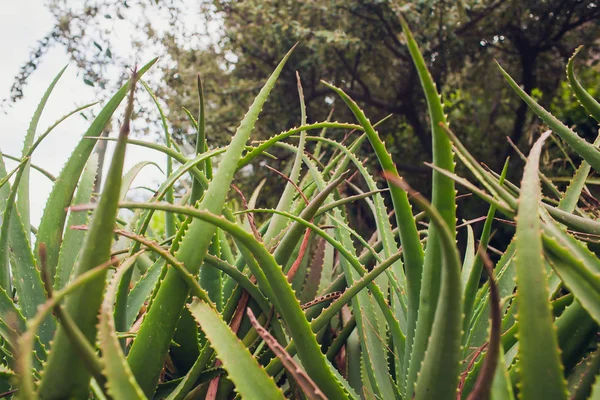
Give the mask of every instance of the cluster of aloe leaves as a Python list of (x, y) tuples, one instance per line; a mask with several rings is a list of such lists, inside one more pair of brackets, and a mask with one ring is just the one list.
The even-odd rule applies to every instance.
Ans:
[[(5, 395), (26, 399), (161, 399), (228, 398), (267, 399), (290, 398), (325, 399), (489, 399), (600, 399), (600, 353), (596, 348), (600, 308), (600, 261), (596, 252), (600, 225), (579, 202), (591, 167), (600, 172), (600, 152), (558, 121), (526, 95), (502, 69), (510, 85), (561, 139), (584, 159), (564, 194), (539, 172), (540, 156), (548, 131), (531, 147), (520, 187), (506, 180), (506, 167), (499, 176), (477, 163), (447, 126), (441, 100), (410, 31), (403, 20), (404, 33), (427, 99), (433, 140), (433, 183), (431, 204), (399, 177), (392, 159), (374, 126), (343, 89), (324, 83), (351, 109), (358, 123), (323, 122), (308, 124), (299, 79), (300, 125), (260, 143), (249, 141), (258, 116), (291, 52), (286, 55), (257, 96), (227, 147), (210, 149), (206, 142), (202, 86), (199, 79), (200, 113), (197, 120), (188, 113), (197, 134), (196, 154), (187, 157), (170, 138), (168, 123), (156, 97), (141, 78), (156, 60), (140, 68), (101, 110), (57, 178), (45, 173), (55, 182), (38, 229), (30, 229), (29, 176), (32, 168), (31, 157), (39, 143), (71, 112), (36, 138), (38, 120), (63, 70), (50, 85), (32, 119), (17, 167), (8, 173), (0, 158), (0, 206), (3, 210), (0, 234), (0, 329), (2, 357), (0, 384)], [(261, 185), (247, 198), (233, 185), (236, 172), (268, 153), (275, 146), (291, 152), (294, 160), (276, 209), (256, 209)], [(145, 146), (167, 156), (166, 179), (148, 202), (127, 202), (126, 194), (142, 164), (123, 174), (126, 146)], [(463, 262), (456, 246), (456, 182), (491, 204), (477, 249), (471, 226)], [(128, 138), (136, 85), (148, 91), (163, 119), (165, 146)], [(104, 128), (125, 98), (127, 105), (112, 160), (101, 194), (92, 193), (99, 159), (92, 152)], [(494, 267), (485, 254), (497, 213), (516, 222), (516, 235)], [(356, 201), (366, 201), (378, 228), (371, 238), (361, 237), (350, 225), (348, 217)], [(566, 71), (575, 95), (595, 119), (600, 120), (600, 107), (575, 80), (572, 59)], [(358, 148), (369, 143), (384, 174), (369, 171), (358, 158)], [(479, 185), (454, 174), (455, 154), (469, 168)], [(343, 142), (328, 138), (328, 128), (355, 133)], [(191, 178), (191, 188), (176, 198), (174, 184)], [(150, 229), (156, 212), (165, 214), (162, 232)], [(363, 192), (349, 179), (351, 170), (369, 189)], [(123, 221), (118, 209), (134, 210), (133, 217)], [(264, 213), (263, 224), (257, 226), (254, 216)], [(548, 187), (548, 197), (542, 195), (540, 180)], [(425, 230), (417, 229), (422, 218), (427, 221)], [(482, 276), (494, 277), (481, 286)], [(411, 202), (422, 212), (414, 214)]]

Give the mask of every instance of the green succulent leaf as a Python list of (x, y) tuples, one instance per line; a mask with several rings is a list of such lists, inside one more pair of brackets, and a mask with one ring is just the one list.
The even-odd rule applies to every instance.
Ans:
[[(85, 225), (88, 221), (88, 215), (84, 212), (72, 212), (68, 220), (59, 255), (53, 284), (55, 290), (62, 288), (69, 280), (86, 235), (86, 231), (71, 229), (72, 226)], [(76, 194), (74, 198), (73, 205), (87, 204), (91, 201), (98, 165), (98, 158), (96, 154), (92, 154), (82, 175)]]
[(551, 310), (548, 301), (548, 286), (544, 265), (541, 226), (539, 214), (539, 204), (541, 200), (541, 192), (538, 171), (539, 158), (545, 139), (549, 136), (549, 132), (540, 137), (531, 150), (524, 172), (519, 203), (516, 238), (517, 295), (519, 328), (519, 349), (521, 380), (520, 387), (521, 397), (529, 399), (567, 399), (567, 393), (559, 351), (556, 333)]
[[(64, 66), (53, 80), (45, 92), (34, 114), (24, 139), (22, 154), (23, 157), (29, 155), (30, 149), (33, 144), (38, 124), (43, 111), (52, 92), (58, 82), (66, 70), (67, 66)], [(17, 209), (20, 215), (23, 224), (26, 228), (30, 226), (30, 198), (29, 194), (30, 188), (30, 183), (29, 179), (30, 171), (30, 167), (28, 163), (24, 168), (22, 177), (18, 186)], [(29, 228), (25, 231), (29, 234)]]
[(538, 116), (558, 135), (568, 144), (597, 171), (600, 171), (600, 151), (594, 146), (583, 139), (557, 119), (550, 113), (542, 107), (524, 91), (518, 85), (499, 64), (498, 67), (509, 84)]
[[(40, 242), (45, 243), (48, 253), (48, 266), (50, 271), (54, 271), (57, 264), (62, 235), (67, 214), (67, 208), (70, 204), (80, 176), (95, 145), (95, 141), (88, 138), (97, 138), (106, 127), (117, 108), (128, 92), (131, 82), (128, 81), (107, 103), (94, 120), (73, 152), (62, 170), (49, 195), (36, 237), (36, 244), (34, 253), (37, 257)], [(158, 59), (154, 59), (142, 67), (137, 73), (140, 78)]]
[(463, 301), (460, 272), (461, 266), (454, 236), (437, 210), (423, 197), (410, 189), (406, 183), (398, 177), (388, 176), (392, 183), (410, 191), (413, 199), (427, 214), (439, 230), (442, 247), (442, 272), (440, 293), (429, 340), (414, 392), (416, 399), (454, 399), (459, 377), (461, 354), (462, 324), (463, 313), (461, 308)]
[(210, 342), (228, 373), (228, 377), (234, 382), (236, 390), (243, 398), (254, 399), (284, 399), (283, 393), (276, 385), (272, 378), (268, 376), (264, 370), (251, 355), (248, 350), (240, 341), (212, 307), (194, 298), (194, 300), (188, 307)]
[[(130, 92), (124, 120), (100, 200), (91, 221), (88, 233), (78, 261), (73, 273), (78, 276), (109, 260), (113, 237), (112, 233), (116, 221), (127, 139), (130, 129), (130, 118), (133, 111), (135, 82), (138, 75), (134, 73), (133, 84), (129, 86)], [(41, 391), (49, 398), (72, 396), (77, 398), (86, 396), (89, 390), (90, 375), (83, 362), (71, 345), (68, 337), (60, 326), (53, 341), (53, 349), (48, 360), (40, 387)], [(71, 317), (86, 339), (91, 343), (95, 342), (97, 330), (97, 319), (105, 288), (106, 275), (93, 282), (86, 284), (83, 290), (69, 297), (65, 306), (65, 312)], [(67, 374), (71, 376), (69, 380), (60, 379)]]
[(583, 87), (576, 78), (574, 71), (574, 59), (584, 46), (579, 46), (569, 60), (566, 69), (568, 81), (570, 86), (581, 105), (591, 114), (593, 118), (600, 122), (600, 105)]
[(128, 269), (133, 267), (137, 257), (135, 256), (129, 258), (121, 264), (113, 276), (109, 285), (101, 307), (98, 328), (98, 339), (102, 355), (103, 371), (107, 379), (106, 385), (109, 393), (114, 400), (125, 400), (130, 399), (141, 400), (146, 399), (146, 397), (136, 381), (127, 362), (116, 334), (115, 327), (115, 322), (113, 314), (113, 305), (115, 301), (119, 282), (126, 273)]

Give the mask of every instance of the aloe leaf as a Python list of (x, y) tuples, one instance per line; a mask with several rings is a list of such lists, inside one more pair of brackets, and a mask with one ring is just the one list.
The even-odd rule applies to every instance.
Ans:
[(272, 379), (265, 372), (227, 325), (211, 307), (195, 299), (188, 308), (196, 319), (228, 373), (228, 377), (234, 382), (237, 391), (241, 396), (251, 399), (284, 399), (283, 394)]
[[(88, 217), (87, 213), (82, 213), (72, 212), (69, 218), (59, 254), (53, 285), (55, 290), (62, 288), (69, 280), (78, 255), (86, 235), (86, 231), (70, 229), (71, 226), (84, 225), (88, 222)], [(90, 202), (92, 195), (94, 183), (98, 166), (98, 158), (97, 154), (92, 154), (89, 159), (81, 178), (73, 203), (75, 205), (82, 204), (86, 204)]]
[(127, 301), (126, 322), (126, 327), (129, 329), (134, 322), (142, 306), (150, 296), (152, 292), (155, 288), (161, 275), (161, 272), (165, 264), (163, 260), (157, 260), (136, 283), (129, 293)]
[[(34, 253), (37, 257), (40, 242), (45, 243), (47, 248), (48, 265), (49, 271), (54, 271), (57, 264), (61, 240), (67, 213), (66, 209), (70, 204), (80, 175), (95, 144), (95, 140), (84, 138), (79, 143), (66, 163), (53, 187), (46, 204), (36, 238), (36, 244)], [(116, 109), (128, 92), (130, 82), (127, 82), (109, 101), (94, 120), (84, 136), (95, 138), (99, 136), (107, 125)], [(147, 64), (138, 71), (138, 76), (142, 76), (158, 59), (154, 59)]]
[[(217, 305), (218, 309), (222, 309), (222, 289), (223, 285), (221, 272), (217, 269), (203, 265), (200, 267), (199, 278), (200, 284), (207, 292), (211, 300)], [(206, 142), (206, 121), (204, 90), (200, 74), (197, 74), (197, 83), (199, 106), (199, 112), (196, 127), (197, 132), (196, 139), (196, 154), (203, 154), (208, 150)], [(182, 337), (184, 332), (190, 332), (197, 329), (197, 325), (193, 322), (193, 318), (188, 314), (188, 310), (184, 308), (182, 317), (177, 327), (175, 334), (175, 341), (182, 342), (181, 349), (174, 349), (173, 357), (177, 358), (178, 353), (188, 354), (192, 353), (195, 358), (198, 344), (197, 342), (189, 343)], [(200, 180), (193, 178), (191, 194), (189, 200), (191, 205), (195, 206), (205, 192), (205, 187)], [(206, 162), (198, 165), (199, 171), (204, 172), (205, 170), (208, 179), (212, 179), (212, 169), (209, 158)], [(218, 232), (215, 233), (207, 253), (211, 254), (218, 253), (219, 241)]]
[(596, 379), (596, 375), (600, 372), (600, 351), (597, 349), (585, 358), (574, 368), (573, 372), (569, 374), (568, 380), (571, 399), (576, 400), (586, 400), (590, 394), (593, 384)]
[[(462, 317), (462, 292), (460, 278), (460, 272), (461, 266), (453, 232), (449, 229), (440, 213), (419, 194), (411, 191), (412, 198), (429, 216), (432, 224), (436, 224), (440, 237), (442, 248), (443, 262), (440, 293), (429, 340), (415, 389), (415, 399), (454, 399), (459, 376), (459, 368), (461, 357)], [(411, 190), (405, 182), (398, 177), (388, 176), (392, 183), (400, 186), (407, 190)]]
[(556, 318), (555, 324), (557, 328), (557, 336), (559, 345), (561, 349), (561, 356), (564, 367), (566, 371), (570, 371), (581, 359), (588, 351), (589, 344), (594, 342), (594, 337), (597, 331), (597, 324), (576, 298), (572, 303), (568, 305), (561, 315)]
[[(206, 135), (204, 98), (204, 94), (202, 82), (200, 74), (197, 74), (197, 82), (199, 102), (199, 114), (196, 126), (197, 131), (196, 140), (196, 154), (202, 154), (207, 150), (206, 145)], [(203, 185), (199, 181), (195, 180), (192, 183), (192, 193), (190, 199), (190, 204), (193, 205), (200, 199), (204, 191)], [(204, 165), (200, 163), (199, 168), (200, 171), (204, 171)]]
[(276, 143), (281, 141), (290, 136), (307, 130), (330, 128), (345, 129), (354, 129), (363, 130), (362, 126), (353, 124), (334, 122), (320, 122), (318, 123), (310, 124), (285, 131), (261, 143), (249, 151), (242, 158), (239, 163), (238, 168), (241, 168), (251, 162), (257, 157), (265, 152)]
[[(420, 293), (423, 262), (423, 252), (412, 211), (406, 192), (390, 184), (390, 193), (394, 207), (397, 225), (400, 231), (400, 241), (403, 248), (403, 256), (407, 283), (406, 288), (408, 300), (407, 333), (407, 340), (406, 349), (410, 352), (412, 337), (416, 320)], [(384, 144), (370, 122), (354, 101), (347, 96), (341, 89), (326, 84), (341, 97), (352, 111), (357, 119), (362, 125), (384, 171), (397, 175), (397, 170)], [(404, 363), (397, 363), (397, 371), (406, 370)], [(406, 359), (408, 353), (404, 352), (403, 358)], [(395, 309), (400, 306), (396, 304)]]
[[(0, 287), (7, 292), (11, 292), (11, 279), (9, 262), (8, 239), (8, 233), (3, 237), (5, 238), (0, 237)], [(3, 157), (4, 156), (0, 155), (0, 177), (4, 183), (0, 188), (0, 210), (6, 210), (9, 199), (11, 195), (11, 191), (9, 179), (14, 173), (19, 171), (24, 166), (27, 161), (22, 159), (20, 163), (12, 172), (7, 173)], [(2, 226), (4, 226), (4, 212), (2, 218)], [(8, 226), (4, 229), (8, 230)]]
[[(150, 395), (154, 390), (167, 353), (168, 347), (189, 292), (184, 286), (176, 271), (169, 270), (156, 295), (154, 304), (159, 304), (160, 308), (151, 306), (129, 353), (128, 360), (138, 381), (146, 394)], [(259, 94), (241, 123), (221, 162), (212, 182), (205, 193), (203, 199), (198, 206), (199, 210), (204, 210), (217, 214), (221, 214), (230, 184), (237, 169), (240, 157), (260, 112), (284, 65), (291, 53), (288, 53), (280, 63)], [(191, 222), (175, 255), (192, 274), (196, 274), (206, 254), (216, 228), (211, 222), (196, 219)], [(319, 371), (330, 390), (323, 390), (330, 394), (337, 392), (340, 384), (330, 379), (331, 373), (322, 362), (316, 361), (313, 373)], [(307, 341), (307, 348), (311, 358), (316, 359), (312, 341)], [(160, 323), (160, 329), (156, 327)]]
[(584, 46), (579, 46), (569, 60), (566, 69), (569, 85), (575, 94), (581, 105), (591, 114), (593, 118), (600, 122), (600, 105), (582, 86), (577, 79), (574, 72), (574, 60), (577, 55)]
[(31, 373), (32, 369), (32, 362), (31, 357), (34, 347), (37, 331), (43, 322), (60, 302), (67, 296), (79, 290), (86, 285), (100, 277), (105, 276), (107, 268), (111, 266), (115, 261), (112, 261), (98, 266), (82, 274), (74, 279), (59, 291), (55, 291), (52, 297), (42, 304), (34, 318), (28, 320), (27, 329), (19, 339), (19, 351), (16, 363), (16, 369), (18, 373), (18, 384), (21, 397), (34, 400), (38, 398), (33, 380), (35, 375)]
[[(139, 312), (140, 309), (155, 288), (160, 276), (164, 262), (157, 261), (137, 283), (130, 293), (129, 297), (127, 313), (127, 326), (131, 326)], [(207, 255), (205, 262), (209, 266), (225, 273), (229, 276), (245, 290), (246, 290), (264, 312), (268, 313), (270, 310), (270, 306), (260, 291), (250, 280), (247, 276), (234, 267), (212, 255)], [(122, 230), (117, 230), (116, 233), (146, 246), (164, 258), (172, 265), (181, 268), (179, 263), (171, 256), (166, 252), (142, 237)]]
[[(283, 192), (277, 204), (276, 210), (285, 212), (289, 211), (292, 205), (293, 196), (296, 192), (295, 184), (296, 186), (301, 171), (304, 148), (306, 136), (306, 131), (302, 131), (292, 169), (289, 175), (289, 180), (286, 184)], [(268, 246), (270, 241), (282, 231), (288, 222), (286, 218), (276, 213), (272, 218), (266, 233), (263, 239)], [(301, 118), (301, 126), (306, 124), (306, 109), (299, 75), (297, 73), (298, 87), (298, 91), (300, 100)]]
[[(392, 334), (395, 349), (394, 356), (396, 360), (401, 360), (405, 339), (396, 320), (379, 287), (373, 281), (370, 285), (372, 292), (372, 297), (367, 293), (360, 293), (353, 301), (353, 310), (361, 310), (356, 313), (358, 332), (364, 347), (360, 354), (355, 355), (361, 358), (347, 361), (351, 363), (360, 363), (365, 366), (367, 378), (363, 379), (364, 384), (369, 385), (374, 394), (386, 398), (395, 396), (395, 390), (393, 382), (386, 364), (386, 355), (382, 343), (385, 327), (378, 320), (378, 314), (384, 316)], [(340, 209), (335, 209), (333, 213), (335, 217), (333, 221), (336, 227), (336, 236), (340, 237), (341, 243), (328, 237), (320, 228), (310, 227), (314, 232), (319, 234), (337, 249), (345, 257), (339, 261), (348, 283), (355, 282), (365, 271), (356, 258), (354, 252), (354, 246), (348, 230), (341, 226), (339, 221), (344, 221), (345, 217)], [(311, 161), (304, 159), (321, 193), (326, 192), (325, 183), (321, 175)], [(327, 187), (343, 177), (341, 174), (335, 179), (336, 173)], [(345, 168), (341, 165), (339, 171)], [(289, 214), (289, 218), (296, 218)]]
[(142, 161), (133, 166), (132, 168), (123, 175), (122, 180), (120, 191), (120, 195), (119, 196), (121, 201), (125, 200), (128, 191), (129, 191), (134, 180), (141, 171), (146, 167), (152, 165), (160, 170), (160, 167), (155, 162), (147, 161)]
[(317, 291), (321, 279), (323, 263), (323, 258), (325, 247), (325, 242), (311, 235), (308, 250), (303, 262), (304, 274), (298, 273), (296, 275), (296, 281), (301, 283), (299, 290), (299, 297), (301, 302), (305, 303), (310, 300), (319, 298)]
[[(583, 189), (584, 189), (586, 181), (590, 172), (591, 168), (590, 164), (584, 160), (582, 162), (577, 170), (559, 203), (558, 209), (571, 213), (575, 210)], [(594, 142), (594, 146), (600, 145), (600, 133)]]
[[(310, 138), (330, 144), (340, 150), (356, 167), (367, 184), (368, 188), (373, 195), (373, 213), (375, 220), (378, 234), (381, 238), (383, 247), (383, 257), (387, 258), (394, 254), (398, 249), (389, 219), (382, 194), (377, 193), (378, 189), (374, 180), (367, 170), (357, 157), (349, 150), (345, 147), (334, 141), (323, 138)], [(406, 281), (402, 262), (397, 262), (392, 269), (393, 273), (397, 279), (390, 279), (390, 283), (395, 283), (403, 289), (406, 285)], [(406, 318), (404, 309), (400, 309), (395, 311), (400, 319), (405, 320)], [(404, 296), (402, 302), (406, 302)]]
[[(484, 252), (484, 247), (480, 247), (480, 251), (479, 255), (483, 260), (483, 262), (489, 275), (490, 299), (491, 305), (490, 310), (491, 318), (490, 337), (488, 347), (482, 367), (481, 367), (473, 389), (466, 400), (489, 400), (494, 382), (498, 375), (496, 371), (502, 350), (500, 334), (501, 335), (502, 314), (501, 313), (501, 300), (498, 288), (495, 282), (493, 271), (493, 266), (490, 259)], [(502, 365), (500, 369), (505, 369)]]
[(543, 108), (521, 89), (518, 85), (498, 63), (498, 67), (509, 84), (538, 116), (558, 135), (568, 144), (597, 171), (600, 171), (600, 151), (594, 146), (583, 139), (557, 119), (550, 113)]
[[(468, 151), (458, 138), (447, 126), (443, 126), (445, 132), (451, 139), (458, 156), (464, 164), (484, 187), (487, 189), (494, 198), (503, 200), (508, 205), (509, 209), (517, 209), (516, 198), (504, 187), (498, 183), (497, 179), (494, 177), (480, 165)], [(497, 205), (498, 210), (501, 210), (501, 207)]]
[(111, 279), (111, 283), (108, 285), (105, 297), (102, 303), (99, 320), (98, 331), (98, 338), (104, 367), (103, 371), (107, 379), (106, 383), (108, 391), (112, 398), (116, 400), (140, 399), (146, 399), (145, 395), (135, 380), (124, 355), (115, 331), (115, 323), (113, 315), (113, 305), (115, 300), (119, 282), (125, 274), (129, 268), (133, 267), (137, 257), (129, 257), (118, 269)]
[[(143, 80), (139, 80), (151, 97), (156, 106), (160, 116), (165, 138), (165, 143), (167, 147), (171, 147), (171, 135), (170, 135), (165, 115), (155, 94)], [(167, 237), (172, 237), (175, 233), (175, 225), (174, 216), (169, 213), (165, 215), (165, 232)], [(173, 158), (167, 155), (166, 172), (165, 171), (167, 177), (171, 175), (173, 166)], [(167, 202), (174, 203), (174, 193), (171, 187), (167, 192), (165, 197)]]
[(597, 274), (589, 270), (589, 266), (579, 257), (577, 253), (573, 254), (571, 250), (558, 241), (551, 237), (544, 236), (544, 243), (546, 247), (550, 264), (566, 285), (596, 322), (600, 321), (600, 279)]
[[(15, 200), (18, 190), (18, 186), (24, 173), (27, 157), (18, 167), (13, 185), (10, 190), (6, 184), (2, 188), (2, 198), (0, 202), (5, 206), (2, 218), (2, 224), (0, 232), (0, 259), (2, 273), (8, 280), (12, 274), (12, 282), (19, 297), (19, 307), (25, 318), (32, 318), (35, 314), (39, 305), (45, 302), (46, 294), (42, 282), (41, 277), (34, 258), (29, 241), (29, 229), (26, 230), (21, 221), (20, 215), (15, 208)], [(55, 327), (55, 321), (50, 317), (45, 319), (40, 330), (40, 337), (45, 345), (49, 344)], [(0, 165), (0, 175), (6, 180), (7, 176), (3, 161)], [(8, 291), (12, 291), (9, 279), (3, 288)], [(11, 269), (9, 274), (9, 258)]]
[[(465, 318), (464, 325), (464, 331), (468, 332), (474, 304), (483, 266), (483, 259), (479, 253), (475, 257), (474, 264), (470, 274), (466, 280), (462, 280), (464, 287), (464, 299), (463, 306)], [(492, 225), (496, 210), (495, 205), (490, 205), (481, 235), (479, 247), (483, 249), (487, 249), (491, 233)], [(508, 168), (508, 160), (506, 160), (499, 182), (501, 185), (504, 181)]]
[[(324, 294), (327, 287), (331, 284), (333, 279), (334, 259), (334, 249), (330, 244), (323, 241), (324, 248), (321, 263), (321, 276), (318, 288), (316, 293), (321, 295)], [(324, 221), (327, 223), (327, 220)]]
[[(3, 339), (14, 352), (17, 347), (16, 340), (26, 329), (27, 321), (13, 301), (4, 290), (0, 288), (0, 314), (1, 318), (0, 327), (1, 325), (0, 331)], [(36, 334), (34, 342), (35, 363), (34, 367), (38, 372), (41, 368), (41, 361), (46, 359), (47, 354), (44, 346)], [(11, 327), (6, 326), (6, 321), (12, 321)], [(15, 330), (11, 329), (9, 334), (6, 329), (14, 328)]]
[[(29, 244), (26, 232), (18, 214), (15, 209), (11, 215), (11, 219), (9, 229), (9, 250), (13, 283), (19, 297), (19, 307), (26, 319), (31, 319), (36, 313), (38, 307), (46, 301), (46, 293), (43, 286), (42, 280)], [(55, 322), (52, 317), (48, 317), (42, 324), (39, 330), (39, 336), (44, 345), (49, 345), (55, 330)]]
[[(126, 316), (128, 290), (130, 285), (133, 272), (133, 269), (129, 269), (120, 282), (116, 297), (115, 314), (115, 326), (117, 331), (123, 331), (127, 329)], [(119, 200), (125, 200), (128, 192), (135, 178), (145, 166), (153, 165), (160, 170), (160, 168), (156, 163), (148, 161), (143, 161), (136, 164), (123, 176), (120, 189)], [(130, 250), (129, 254), (135, 254), (139, 249), (139, 247), (134, 245)], [(167, 186), (167, 194), (171, 191), (172, 193), (172, 186)], [(134, 218), (131, 224), (134, 225), (138, 220)], [(149, 222), (151, 215), (147, 215), (146, 221)], [(123, 345), (125, 345), (125, 340), (122, 340)], [(146, 227), (142, 224), (144, 231)]]
[(247, 312), (250, 322), (259, 335), (279, 359), (281, 359), (284, 366), (288, 372), (293, 378), (298, 385), (309, 400), (326, 400), (325, 396), (310, 378), (303, 370), (268, 331), (261, 325), (252, 312), (248, 307)]
[[(31, 163), (30, 162), (30, 167), (36, 170), (46, 177), (52, 182), (56, 181), (56, 177), (46, 170), (35, 164)], [(22, 162), (22, 159), (18, 157), (12, 156), (8, 154), (0, 152), (0, 155), (5, 158), (8, 159), (19, 162)]]
[[(265, 288), (264, 292), (277, 293), (277, 296), (268, 296), (289, 327), (290, 334), (298, 343), (298, 354), (307, 372), (325, 393), (331, 389), (333, 395), (345, 398), (344, 394), (325, 362), (325, 357), (320, 351), (319, 347), (303, 312), (285, 276), (271, 254), (266, 249), (263, 244), (257, 241), (255, 237), (227, 219), (213, 214), (205, 210), (200, 210), (189, 207), (183, 207), (166, 204), (142, 203), (123, 203), (122, 206), (137, 208), (153, 208), (165, 211), (182, 212), (216, 226), (230, 234), (251, 252), (262, 269), (263, 273), (258, 270), (252, 271), (257, 278), (259, 287)], [(139, 340), (140, 334), (135, 339)], [(154, 302), (158, 302), (156, 297)]]
[(475, 241), (473, 229), (471, 225), (467, 222), (465, 222), (467, 230), (467, 240), (463, 262), (461, 272), (461, 281), (463, 290), (466, 290), (466, 285), (469, 277), (473, 269), (473, 265), (475, 260)]
[[(190, 160), (176, 149), (172, 147), (170, 147), (156, 143), (142, 140), (133, 139), (129, 138), (127, 143), (133, 145), (148, 148), (162, 153), (172, 158), (178, 162), (184, 164)], [(85, 137), (83, 138), (108, 141), (118, 141), (118, 138), (108, 137), (100, 137), (96, 138), (92, 137)], [(171, 143), (172, 145), (175, 143)]]
[(73, 347), (92, 376), (102, 389), (103, 389), (105, 381), (102, 371), (101, 364), (96, 351), (95, 347), (91, 345), (83, 335), (69, 315), (65, 313), (61, 306), (57, 305), (54, 309), (54, 313), (60, 322), (61, 327), (68, 337)]
[[(410, 397), (427, 347), (427, 343), (432, 327), (440, 286), (441, 265), (438, 260), (442, 257), (442, 246), (438, 231), (437, 224), (430, 224), (428, 231), (428, 241), (422, 268), (423, 272), (420, 289), (419, 305), (414, 309), (419, 314), (411, 314), (407, 335), (407, 350), (405, 358), (405, 367), (408, 371), (406, 385), (406, 393)], [(437, 90), (422, 55), (409, 27), (402, 15), (398, 14), (403, 32), (407, 40), (407, 45), (416, 68), (425, 94), (431, 124), (433, 164), (452, 173), (454, 169), (454, 156), (450, 140), (445, 134), (441, 125), (445, 125), (446, 121), (440, 95)], [(451, 233), (455, 238), (456, 215), (455, 188), (453, 180), (434, 170), (432, 178), (432, 206), (439, 212)]]
[(532, 147), (523, 175), (517, 220), (516, 237), (517, 296), (519, 328), (519, 352), (521, 368), (520, 394), (526, 399), (566, 399), (567, 393), (559, 351), (556, 330), (552, 320), (552, 314), (548, 301), (548, 288), (543, 256), (541, 225), (538, 212), (541, 195), (538, 167), (540, 155), (544, 141), (549, 136), (549, 132), (540, 137)]
[[(422, 264), (423, 260), (423, 250), (421, 245), (411, 207), (406, 192), (390, 184), (390, 192), (394, 206), (397, 223), (400, 231), (400, 241), (404, 250), (404, 255), (403, 255), (407, 279), (407, 289), (409, 301), (408, 310), (416, 309), (418, 303)], [(330, 88), (336, 92), (346, 103), (362, 126), (378, 158), (383, 170), (397, 175), (397, 170), (393, 161), (384, 144), (370, 122), (355, 102), (344, 92), (340, 89), (329, 84), (324, 83)]]
[[(133, 95), (137, 73), (132, 78), (133, 84), (129, 85), (130, 93), (124, 120), (103, 191), (90, 224), (90, 228), (74, 271), (74, 276), (78, 276), (90, 270), (97, 265), (110, 259), (111, 246), (113, 237), (112, 233), (117, 215), (120, 190), (127, 139), (130, 129), (129, 125), (134, 101)], [(86, 397), (89, 390), (90, 375), (71, 345), (64, 331), (59, 327), (53, 342), (53, 348), (46, 366), (40, 387), (41, 391), (49, 398), (69, 396), (77, 398)], [(105, 286), (105, 276), (96, 281), (84, 285), (84, 290), (69, 297), (65, 305), (65, 312), (69, 314), (89, 342), (95, 342), (97, 330), (97, 315), (101, 304)], [(60, 378), (67, 374), (71, 377), (68, 381)]]
[[(29, 152), (30, 148), (34, 142), (35, 135), (40, 118), (50, 96), (54, 88), (66, 70), (67, 66), (65, 65), (53, 80), (41, 99), (28, 128), (23, 144), (22, 156), (25, 157)], [(30, 189), (29, 184), (30, 166), (26, 165), (24, 169), (18, 189), (17, 208), (24, 226), (29, 228), (30, 224), (30, 198), (29, 193)], [(27, 236), (29, 239), (29, 234)]]

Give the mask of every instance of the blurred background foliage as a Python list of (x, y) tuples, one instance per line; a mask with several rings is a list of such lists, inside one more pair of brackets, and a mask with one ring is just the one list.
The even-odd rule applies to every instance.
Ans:
[[(512, 179), (521, 175), (522, 164), (508, 143), (507, 136), (525, 151), (543, 127), (503, 80), (494, 63), (495, 59), (540, 103), (590, 141), (596, 137), (598, 127), (569, 94), (563, 67), (577, 46), (587, 46), (577, 69), (578, 77), (597, 99), (600, 91), (599, 69), (600, 51), (600, 1), (568, 0), (459, 0), (371, 1), (351, 0), (248, 0), (236, 1), (214, 0), (88, 0), (84, 1), (50, 0), (47, 5), (57, 20), (55, 26), (31, 53), (31, 59), (22, 67), (4, 107), (21, 98), (26, 82), (51, 46), (64, 46), (78, 67), (85, 82), (102, 92), (116, 87), (141, 51), (161, 55), (160, 72), (151, 83), (166, 106), (174, 138), (186, 144), (196, 137), (182, 107), (198, 115), (196, 74), (202, 74), (207, 101), (207, 134), (212, 145), (228, 143), (249, 103), (283, 54), (295, 43), (300, 42), (265, 108), (253, 137), (257, 141), (299, 124), (300, 118), (294, 68), (302, 78), (309, 122), (325, 120), (333, 109), (333, 120), (354, 121), (345, 106), (336, 107), (334, 96), (319, 81), (325, 79), (346, 90), (375, 121), (393, 114), (379, 129), (400, 171), (416, 188), (428, 193), (430, 170), (422, 164), (431, 158), (430, 131), (423, 94), (396, 15), (401, 11), (411, 25), (434, 79), (441, 90), (451, 126), (474, 156), (498, 172), (508, 155), (513, 159)], [(265, 192), (274, 195), (261, 197), (275, 205), (283, 179), (264, 168), (264, 160), (237, 178), (243, 190), (249, 193), (260, 179), (267, 177)], [(557, 144), (549, 146), (544, 159), (549, 176), (560, 176), (573, 171)], [(483, 216), (487, 207), (467, 198), (460, 203), (459, 215), (465, 219)], [(116, 23), (130, 26), (131, 44), (124, 53), (110, 34)], [(137, 116), (147, 118), (146, 133), (161, 132), (158, 118), (148, 113), (152, 106), (139, 108)], [(291, 157), (283, 151), (267, 163), (285, 172)], [(369, 227), (372, 222), (359, 217), (370, 213), (356, 209), (357, 221)], [(190, 18), (196, 21), (196, 30), (185, 29)], [(337, 131), (327, 134), (338, 140), (344, 139)], [(365, 147), (366, 162), (375, 161)]]

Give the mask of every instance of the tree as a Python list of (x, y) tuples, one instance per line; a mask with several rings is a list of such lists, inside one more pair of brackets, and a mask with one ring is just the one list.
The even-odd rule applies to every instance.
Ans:
[[(330, 111), (334, 97), (319, 81), (324, 79), (342, 87), (376, 119), (395, 114), (380, 128), (402, 171), (427, 177), (430, 171), (420, 165), (430, 158), (430, 138), (422, 93), (400, 29), (399, 14), (403, 15), (414, 30), (435, 81), (442, 92), (453, 127), (480, 159), (487, 160), (492, 167), (499, 168), (511, 151), (505, 139), (506, 134), (516, 143), (525, 143), (537, 122), (528, 112), (526, 105), (511, 92), (494, 65), (495, 58), (522, 84), (526, 92), (538, 97), (543, 105), (549, 106), (564, 77), (564, 65), (575, 47), (581, 44), (588, 46), (589, 60), (597, 53), (600, 30), (600, 1), (558, 0), (506, 2), (500, 0), (414, 1), (401, 4), (397, 1), (335, 0), (292, 1), (270, 0), (204, 0), (192, 11), (185, 0), (153, 3), (111, 0), (87, 1), (83, 7), (75, 8), (66, 0), (52, 0), (49, 4), (56, 18), (55, 28), (44, 39), (17, 79), (12, 95), (18, 97), (27, 78), (49, 46), (63, 45), (82, 70), (85, 79), (101, 88), (115, 84), (104, 79), (108, 66), (133, 62), (114, 52), (108, 36), (112, 24), (123, 21), (134, 27), (139, 34), (134, 43), (138, 48), (152, 46), (164, 54), (160, 78), (153, 82), (158, 94), (166, 103), (175, 137), (184, 141), (194, 137), (189, 124), (181, 110), (183, 106), (197, 114), (196, 73), (203, 74), (207, 99), (207, 131), (217, 143), (226, 143), (266, 74), (273, 69), (278, 59), (295, 43), (300, 42), (289, 64), (298, 70), (302, 78), (309, 120), (324, 120)], [(288, 68), (284, 72), (257, 128), (256, 138), (264, 138), (299, 123), (298, 104), (293, 70)], [(186, 31), (181, 21), (193, 14), (198, 11), (202, 23), (198, 30)], [(334, 119), (352, 120), (343, 106), (334, 112)], [(253, 179), (267, 173), (256, 168)]]

